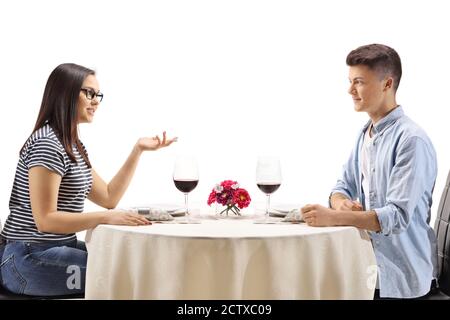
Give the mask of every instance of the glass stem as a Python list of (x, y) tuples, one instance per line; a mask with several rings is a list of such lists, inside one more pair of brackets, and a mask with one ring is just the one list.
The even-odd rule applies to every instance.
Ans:
[(185, 195), (185, 203), (186, 215), (189, 215), (188, 199), (188, 193), (183, 194)]
[(265, 218), (267, 219), (269, 216), (270, 200), (270, 194), (267, 194), (266, 197), (266, 207)]

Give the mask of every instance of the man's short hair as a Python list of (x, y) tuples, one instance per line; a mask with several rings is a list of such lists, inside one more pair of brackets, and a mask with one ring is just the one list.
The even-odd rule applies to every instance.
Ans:
[(393, 86), (395, 91), (397, 91), (402, 74), (401, 60), (397, 52), (393, 49), (385, 45), (379, 44), (371, 44), (358, 47), (357, 49), (351, 51), (346, 58), (346, 62), (348, 66), (364, 65), (377, 72), (381, 77), (385, 77), (387, 75), (392, 76), (394, 80)]

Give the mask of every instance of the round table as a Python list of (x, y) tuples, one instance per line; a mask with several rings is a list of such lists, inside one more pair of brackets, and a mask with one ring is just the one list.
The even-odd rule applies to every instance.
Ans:
[(376, 281), (376, 262), (370, 239), (366, 232), (353, 227), (310, 227), (303, 223), (299, 224), (284, 223), (268, 224), (256, 224), (254, 215), (218, 219), (211, 215), (202, 217), (200, 224), (170, 223), (156, 223), (152, 225), (135, 227), (127, 226), (100, 225), (86, 234), (88, 257), (85, 295), (87, 299), (372, 299)]

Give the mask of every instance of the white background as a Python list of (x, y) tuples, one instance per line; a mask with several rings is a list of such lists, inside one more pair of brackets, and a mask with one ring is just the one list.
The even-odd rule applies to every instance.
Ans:
[[(213, 185), (225, 179), (238, 180), (250, 193), (254, 203), (262, 203), (265, 197), (255, 186), (256, 156), (264, 154), (278, 155), (282, 161), (283, 185), (273, 196), (273, 202), (326, 204), (329, 191), (336, 181), (355, 141), (358, 131), (368, 119), (366, 114), (356, 114), (348, 92), (348, 68), (344, 61), (349, 51), (363, 44), (382, 43), (394, 47), (402, 57), (403, 75), (398, 93), (398, 102), (404, 106), (404, 111), (427, 131), (437, 151), (439, 170), (434, 196), (432, 224), (450, 165), (449, 137), (448, 78), (450, 63), (448, 1), (260, 1), (132, 1), (40, 1), (0, 1), (0, 37), (1, 147), (0, 218), (4, 221), (8, 213), (8, 203), (20, 148), (33, 128), (49, 73), (60, 63), (73, 62), (95, 69), (105, 98), (95, 116), (94, 123), (81, 126), (81, 137), (88, 149), (92, 164), (105, 180), (109, 180), (121, 166), (138, 137), (168, 131), (169, 136), (179, 136), (179, 142), (167, 149), (143, 155), (133, 181), (119, 206), (123, 207), (158, 202), (183, 203), (182, 194), (175, 189), (171, 176), (176, 154), (192, 153), (198, 157), (200, 168), (200, 184), (190, 195), (193, 202), (205, 203)], [(99, 209), (87, 200), (86, 211)]]

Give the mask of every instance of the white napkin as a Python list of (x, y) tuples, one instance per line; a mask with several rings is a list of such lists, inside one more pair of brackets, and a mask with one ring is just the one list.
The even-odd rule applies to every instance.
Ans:
[(169, 221), (174, 219), (172, 215), (166, 210), (160, 208), (142, 207), (134, 207), (136, 208), (125, 209), (128, 211), (134, 212), (139, 214), (152, 221)]
[(300, 209), (293, 209), (287, 213), (285, 217), (282, 221), (287, 222), (304, 222), (301, 211)]
[(301, 205), (293, 204), (275, 204), (273, 205), (272, 205), (269, 211), (270, 216), (277, 217), (286, 217), (287, 214), (293, 210), (298, 210), (298, 208), (301, 208)]

